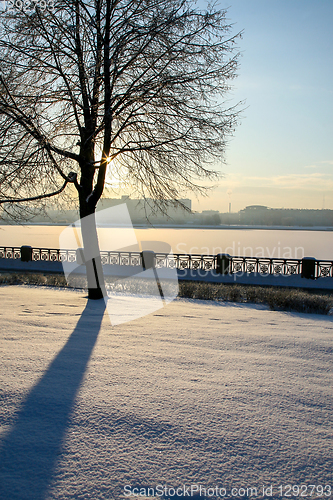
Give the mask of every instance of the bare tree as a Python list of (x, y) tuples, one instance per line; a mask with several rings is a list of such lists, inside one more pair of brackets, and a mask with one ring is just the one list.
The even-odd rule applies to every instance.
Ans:
[[(227, 139), (234, 130), (238, 113), (234, 107), (228, 107), (223, 100), (238, 67), (238, 54), (235, 48), (239, 34), (232, 35), (232, 26), (226, 21), (226, 11), (211, 7), (204, 11), (195, 8), (192, 0), (72, 0), (49, 3), (45, 0), (43, 12), (36, 2), (30, 11), (2, 12), (0, 51), (0, 201), (15, 203), (23, 201), (37, 202), (60, 193), (71, 183), (77, 189), (81, 218), (94, 214), (96, 205), (103, 192), (107, 171), (116, 172), (139, 189), (159, 202), (178, 199), (180, 191), (199, 190), (198, 180), (214, 176), (210, 162), (223, 159)], [(100, 298), (103, 294), (103, 285), (89, 282), (89, 298)], [(96, 229), (81, 227), (84, 244), (97, 238)]]

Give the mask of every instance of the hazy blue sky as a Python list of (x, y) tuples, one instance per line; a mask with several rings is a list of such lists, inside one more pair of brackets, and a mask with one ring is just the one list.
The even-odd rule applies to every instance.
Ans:
[(208, 199), (201, 199), (199, 204), (193, 200), (194, 208), (198, 210), (210, 208), (227, 212), (228, 202), (232, 201), (232, 210), (237, 211), (249, 204), (263, 204), (271, 207), (312, 208), (333, 208), (333, 29), (333, 0), (220, 0), (219, 5), (224, 8), (229, 6), (228, 17), (234, 24), (235, 31), (244, 30), (243, 38), (239, 43), (241, 54), (239, 76), (234, 82), (233, 101), (246, 100), (243, 117), (227, 150), (226, 158), (227, 164), (222, 168), (226, 176)]

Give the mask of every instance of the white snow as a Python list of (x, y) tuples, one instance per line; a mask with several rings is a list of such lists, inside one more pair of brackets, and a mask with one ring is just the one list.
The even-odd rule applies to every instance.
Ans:
[[(87, 305), (86, 294), (78, 291), (37, 287), (1, 286), (0, 290), (1, 364), (1, 399), (0, 422), (2, 445), (0, 449), (1, 477), (0, 498), (4, 500), (27, 499), (123, 499), (130, 490), (142, 494), (136, 498), (151, 498), (152, 488), (160, 495), (162, 488), (169, 493), (168, 498), (187, 498), (171, 489), (178, 487), (226, 488), (228, 495), (244, 499), (243, 491), (231, 493), (231, 487), (258, 488), (257, 499), (262, 497), (262, 488), (273, 484), (273, 497), (279, 497), (279, 485), (332, 485), (332, 380), (333, 318), (324, 316), (274, 312), (263, 307), (178, 299), (152, 314), (128, 323), (112, 327), (102, 301)], [(321, 488), (312, 494), (312, 498), (329, 498), (329, 488), (320, 496)]]

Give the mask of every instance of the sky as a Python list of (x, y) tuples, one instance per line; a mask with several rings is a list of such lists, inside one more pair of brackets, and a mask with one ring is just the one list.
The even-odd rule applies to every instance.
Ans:
[(198, 211), (210, 209), (226, 212), (231, 201), (231, 211), (236, 212), (246, 206), (256, 204), (277, 208), (333, 209), (333, 33), (332, 29), (333, 13), (333, 0), (220, 0), (219, 7), (228, 9), (228, 18), (234, 25), (234, 31), (243, 31), (243, 38), (239, 41), (240, 65), (230, 98), (230, 102), (244, 101), (241, 121), (226, 150), (225, 163), (221, 169), (225, 176), (207, 198), (192, 199), (192, 207)]

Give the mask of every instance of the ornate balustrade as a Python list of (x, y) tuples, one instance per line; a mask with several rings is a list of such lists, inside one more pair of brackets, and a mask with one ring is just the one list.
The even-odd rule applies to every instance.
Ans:
[[(66, 250), (52, 249), (32, 248), (32, 261), (40, 261), (61, 262), (65, 261), (72, 262), (76, 262), (76, 250)], [(21, 259), (21, 247), (0, 247), (0, 258), (11, 259)]]
[[(238, 274), (282, 275), (286, 276), (291, 275), (300, 275), (302, 272), (302, 259), (286, 259), (254, 257), (243, 257), (235, 256), (229, 258), (227, 274)], [(217, 270), (218, 267), (217, 256), (209, 255), (170, 254), (155, 253), (156, 268), (169, 268), (181, 270), (199, 270), (206, 271)], [(76, 250), (64, 250), (54, 249), (32, 248), (32, 261), (69, 262), (76, 262), (77, 257)], [(142, 266), (142, 257), (140, 252), (115, 252), (101, 251), (102, 265)], [(315, 260), (315, 277), (333, 277), (333, 261), (319, 260)], [(0, 259), (21, 259), (21, 247), (0, 247)]]
[(301, 274), (301, 268), (302, 260), (292, 259), (257, 258), (243, 257), (231, 257), (231, 273), (257, 273), (261, 274), (288, 275)]

